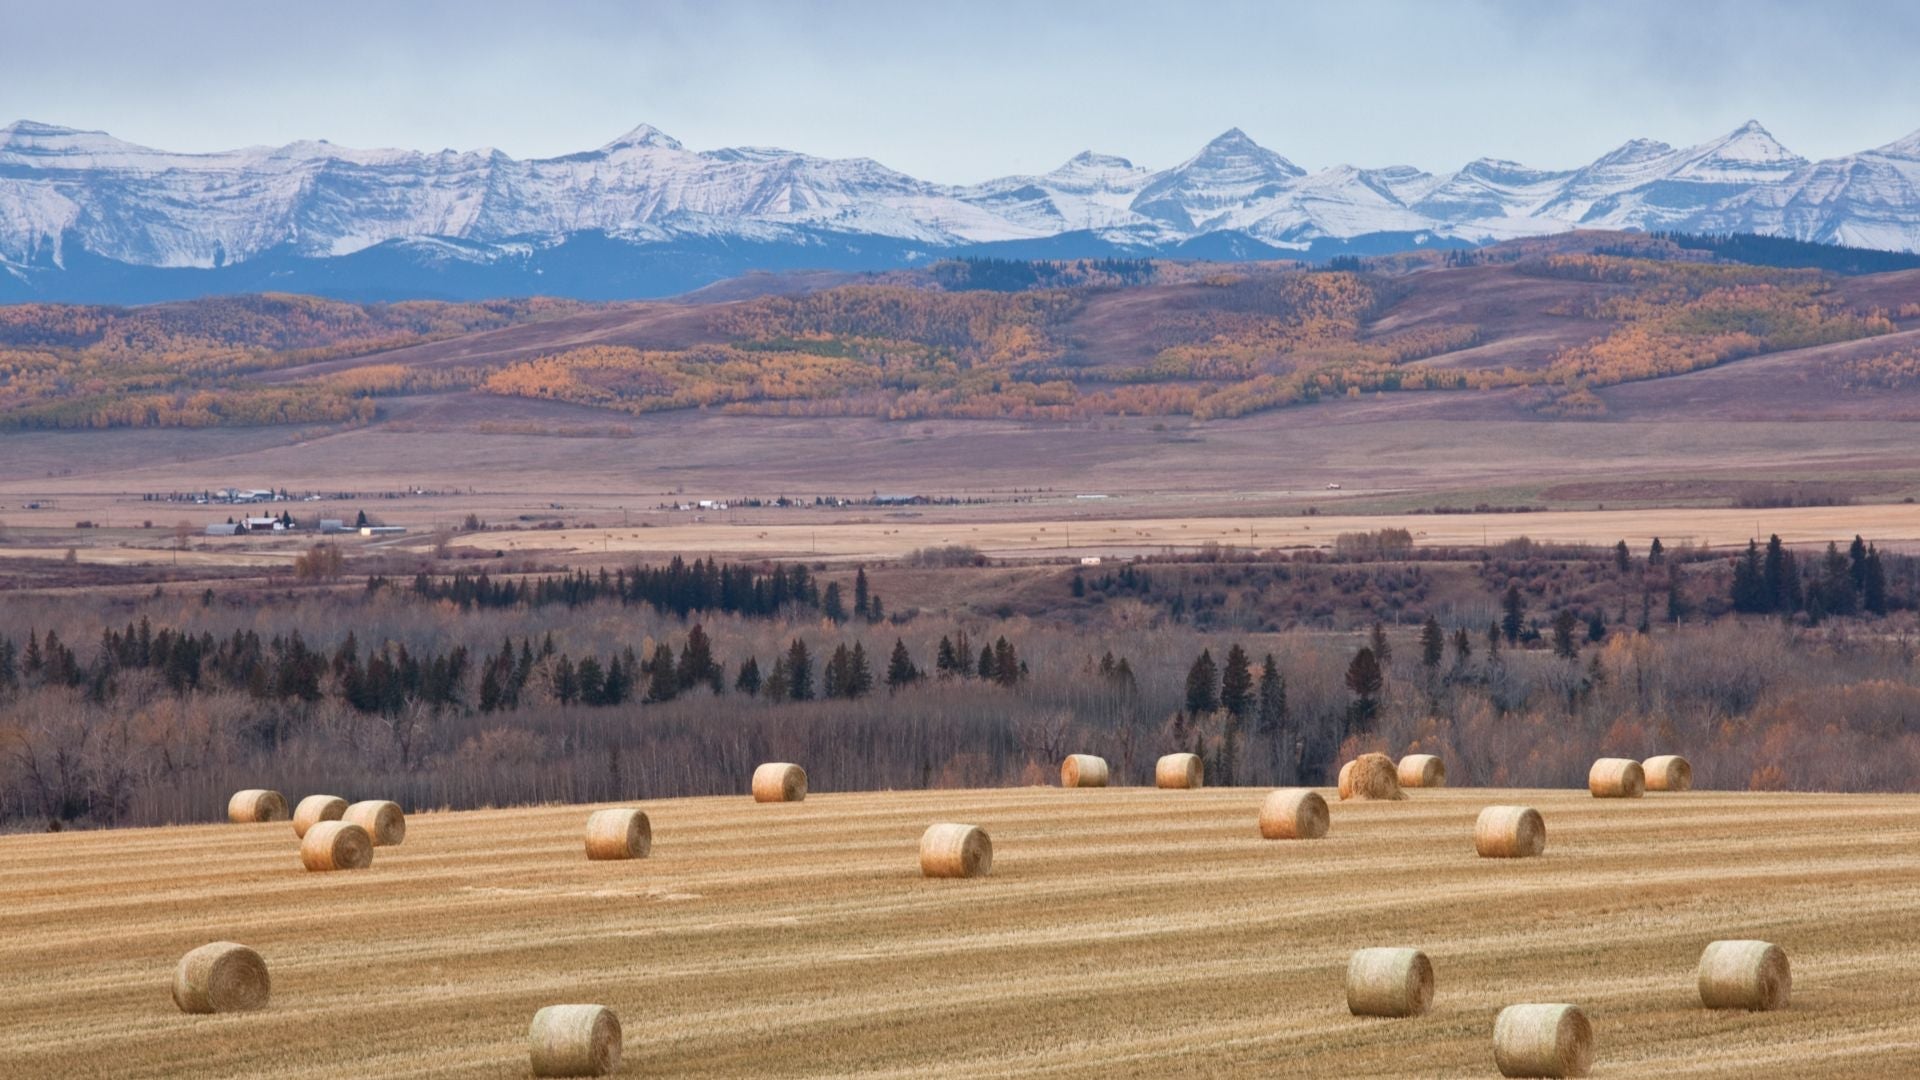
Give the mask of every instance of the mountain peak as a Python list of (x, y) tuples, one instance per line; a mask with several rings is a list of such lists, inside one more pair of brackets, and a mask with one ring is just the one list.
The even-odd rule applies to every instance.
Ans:
[(602, 146), (601, 151), (608, 151), (631, 147), (657, 148), (672, 150), (680, 150), (684, 148), (680, 142), (651, 124), (641, 123), (620, 137)]
[(1719, 160), (1749, 162), (1762, 165), (1797, 164), (1805, 161), (1785, 147), (1763, 126), (1756, 120), (1748, 120), (1724, 137), (1709, 144), (1714, 157)]
[(1232, 127), (1208, 142), (1182, 169), (1227, 170), (1243, 180), (1261, 176), (1277, 179), (1304, 176), (1306, 171), (1279, 154), (1260, 145), (1238, 127)]
[(20, 119), (0, 129), (0, 136), (9, 139), (16, 137), (35, 137), (68, 136), (82, 134), (104, 135), (104, 132), (83, 132), (77, 129), (25, 119)]
[(1136, 167), (1133, 162), (1123, 157), (1086, 150), (1077, 154), (1055, 170), (1055, 174), (1078, 173), (1090, 171), (1134, 171)]

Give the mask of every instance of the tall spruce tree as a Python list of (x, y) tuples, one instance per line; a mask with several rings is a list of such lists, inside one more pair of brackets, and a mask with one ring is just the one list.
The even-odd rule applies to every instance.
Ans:
[(1186, 681), (1185, 706), (1187, 712), (1197, 717), (1211, 713), (1219, 709), (1218, 673), (1209, 650), (1204, 649), (1190, 668)]
[(1422, 665), (1430, 671), (1436, 670), (1444, 658), (1445, 644), (1445, 633), (1435, 617), (1430, 613), (1423, 624), (1420, 636), (1421, 654)]
[(791, 643), (786, 658), (786, 675), (789, 687), (789, 697), (796, 701), (811, 700), (814, 696), (814, 679), (810, 654), (805, 642), (796, 637)]
[(886, 680), (890, 690), (897, 691), (911, 685), (922, 676), (913, 663), (903, 639), (897, 638), (889, 659)]
[(1524, 627), (1525, 605), (1517, 583), (1511, 583), (1503, 598), (1502, 606), (1503, 614), (1500, 626), (1508, 644), (1516, 644)]
[(1243, 718), (1249, 715), (1254, 705), (1254, 687), (1249, 658), (1242, 646), (1235, 642), (1229, 649), (1221, 675), (1220, 704), (1234, 718)]

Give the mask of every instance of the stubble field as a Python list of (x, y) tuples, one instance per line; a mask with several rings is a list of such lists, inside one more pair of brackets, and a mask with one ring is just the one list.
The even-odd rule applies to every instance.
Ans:
[[(403, 847), (381, 849), (367, 872), (306, 874), (286, 823), (0, 837), (0, 1072), (16, 1077), (510, 1077), (527, 1075), (525, 1025), (542, 1004), (606, 1003), (625, 1023), (625, 1075), (724, 1076), (1237, 1075), (1493, 1076), (1489, 1035), (1497, 1008), (1520, 1001), (1576, 1001), (1594, 1018), (1597, 1076), (1905, 1075), (1920, 1071), (1920, 996), (1911, 992), (1910, 943), (1920, 935), (1920, 797), (1693, 792), (1605, 802), (1578, 791), (1426, 790), (1405, 803), (1334, 804), (1332, 833), (1321, 842), (1263, 842), (1254, 829), (1260, 790), (1033, 789), (812, 795), (802, 804), (758, 805), (743, 797), (652, 801), (653, 857), (592, 864), (581, 853), (585, 806), (414, 815)], [(1785, 1013), (1716, 1013), (1698, 1009), (1693, 967), (1710, 939), (1771, 939), (1793, 957), (1794, 1001)], [(167, 996), (173, 965), (186, 950), (219, 938), (253, 945), (272, 967), (273, 1000), (266, 1012), (191, 1018)], [(1344, 1009), (1343, 976), (1349, 952), (1370, 945), (1419, 946), (1433, 958), (1439, 987), (1432, 1013), (1412, 1020), (1355, 1019)], [(969, 882), (920, 878), (917, 836), (936, 820), (981, 824), (995, 839), (993, 875)], [(1548, 852), (1535, 860), (1479, 860), (1469, 838), (1479, 808), (1524, 801), (1546, 815)]]

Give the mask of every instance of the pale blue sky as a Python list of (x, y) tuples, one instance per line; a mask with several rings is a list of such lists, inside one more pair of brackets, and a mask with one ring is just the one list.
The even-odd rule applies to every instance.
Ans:
[(1121, 154), (1152, 167), (1173, 164), (1231, 125), (1305, 166), (1412, 164), (1439, 171), (1485, 154), (1552, 168), (1582, 164), (1633, 136), (1696, 143), (1757, 117), (1790, 148), (1816, 159), (1881, 145), (1920, 127), (1920, 3), (1670, 0), (1610, 3), (1495, 2), (1345, 3), (866, 3), (361, 2), (0, 0), (0, 124), (19, 117), (103, 130), (146, 144), (193, 151), (321, 137), (352, 146), (497, 147), (516, 156), (546, 156), (598, 146), (645, 120), (698, 149), (742, 144), (777, 145), (832, 156), (867, 156), (928, 179), (958, 182), (1051, 168), (1082, 148)]

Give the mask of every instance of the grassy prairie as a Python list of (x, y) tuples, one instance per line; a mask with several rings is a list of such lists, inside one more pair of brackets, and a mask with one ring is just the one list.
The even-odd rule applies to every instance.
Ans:
[[(404, 847), (380, 850), (371, 871), (326, 875), (301, 872), (287, 824), (0, 837), (0, 1062), (8, 1076), (524, 1077), (526, 1021), (544, 1003), (607, 1003), (626, 1025), (626, 1075), (722, 1076), (1237, 1075), (1488, 1076), (1493, 1013), (1512, 1001), (1577, 1001), (1595, 1019), (1598, 1076), (1751, 1076), (1789, 1066), (1803, 1078), (1920, 1073), (1920, 1000), (1908, 989), (1911, 942), (1920, 935), (1920, 797), (1699, 792), (1602, 802), (1575, 791), (1432, 790), (1400, 804), (1335, 805), (1331, 836), (1320, 842), (1262, 842), (1254, 826), (1260, 790), (1031, 789), (812, 795), (804, 804), (759, 806), (743, 797), (650, 802), (655, 855), (637, 863), (587, 863), (581, 851), (585, 806), (414, 815)], [(1697, 1008), (1693, 968), (1706, 941), (1755, 936), (1782, 944), (1794, 961), (1794, 1004), (1783, 1014), (1712, 1013)], [(265, 1013), (189, 1018), (167, 997), (172, 965), (187, 949), (218, 938), (254, 945), (273, 968), (273, 1003)], [(1341, 991), (1347, 954), (1364, 945), (1418, 945), (1434, 959), (1439, 991), (1430, 1016), (1400, 1021), (1349, 1017)], [(995, 838), (994, 874), (983, 881), (923, 881), (915, 862), (918, 833), (942, 819), (979, 823)], [(1512, 863), (1475, 858), (1470, 825), (1482, 805), (1513, 800), (1539, 807), (1549, 824), (1546, 856)]]

